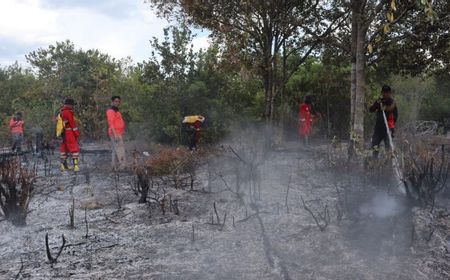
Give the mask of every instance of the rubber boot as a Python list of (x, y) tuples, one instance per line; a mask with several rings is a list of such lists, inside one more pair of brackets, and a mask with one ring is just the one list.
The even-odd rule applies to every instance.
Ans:
[(67, 164), (67, 160), (63, 160), (62, 162), (61, 160), (61, 164), (60, 167), (61, 171), (68, 171), (69, 169), (68, 165)]
[(74, 169), (72, 169), (76, 172), (80, 171), (79, 170), (78, 161), (78, 159), (73, 159)]

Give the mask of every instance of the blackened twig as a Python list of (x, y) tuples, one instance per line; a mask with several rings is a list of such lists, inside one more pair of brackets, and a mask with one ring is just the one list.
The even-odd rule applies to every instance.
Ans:
[(226, 214), (225, 212), (222, 225), (220, 230), (222, 231), (225, 225), (227, 216), (227, 212)]
[(301, 200), (303, 204), (303, 206), (306, 211), (310, 213), (310, 214), (313, 218), (317, 226), (319, 227), (320, 231), (324, 231), (325, 229), (328, 225), (330, 220), (329, 215), (328, 208), (327, 206), (325, 207), (324, 216), (323, 216), (319, 214), (319, 218), (321, 218), (322, 219), (324, 224), (322, 225), (312, 211), (309, 209), (304, 201), (303, 197), (300, 195)]
[(88, 236), (89, 227), (87, 217), (87, 208), (85, 208), (85, 221), (86, 231), (85, 238), (87, 239), (89, 235)]
[(289, 178), (289, 180), (286, 193), (285, 201), (285, 205), (287, 213), (288, 215), (289, 213), (288, 198), (290, 186), (292, 177), (292, 174)]
[(74, 227), (74, 218), (75, 206), (74, 199), (72, 196), (72, 204), (69, 210), (69, 215), (70, 221), (69, 228), (73, 229)]
[(214, 202), (213, 205), (215, 213), (217, 220), (217, 224), (220, 224), (220, 218), (218, 214), (216, 206), (216, 202)]
[(19, 277), (23, 270), (24, 266), (23, 260), (21, 256), (21, 266), (17, 274), (16, 273), (15, 279), (19, 279)]
[(57, 262), (57, 260), (62, 252), (64, 248), (66, 243), (66, 240), (63, 234), (62, 237), (62, 245), (59, 250), (55, 258), (52, 257), (48, 242), (48, 233), (46, 233), (45, 239), (46, 249), (47, 257), (51, 264), (53, 264)]

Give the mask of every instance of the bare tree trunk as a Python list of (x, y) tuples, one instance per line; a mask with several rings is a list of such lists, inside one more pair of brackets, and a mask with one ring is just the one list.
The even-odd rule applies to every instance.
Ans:
[(284, 138), (286, 123), (288, 114), (290, 111), (288, 107), (287, 100), (285, 100), (285, 88), (287, 73), (287, 64), (286, 45), (285, 40), (282, 45), (281, 64), (281, 82), (279, 85), (279, 87), (277, 95), (279, 94), (280, 98), (280, 114), (279, 127), (280, 131), (279, 138), (279, 142), (282, 143), (284, 142)]
[(275, 111), (275, 98), (278, 92), (279, 81), (278, 78), (277, 72), (278, 64), (278, 60), (276, 52), (273, 56), (273, 63), (271, 64), (272, 68), (272, 86), (270, 104), (270, 120), (273, 121), (275, 117), (274, 115)]
[(265, 35), (267, 36), (263, 52), (264, 61), (263, 62), (263, 67), (262, 71), (264, 79), (265, 95), (265, 111), (264, 116), (267, 122), (271, 121), (271, 115), (273, 92), (272, 93), (273, 87), (273, 76), (272, 53), (272, 39), (269, 33)]
[(272, 71), (271, 66), (270, 64), (264, 66), (267, 68), (263, 71), (266, 71), (265, 75), (264, 73), (265, 79), (265, 114), (264, 114), (266, 121), (271, 121), (271, 115), (273, 92), (272, 94), (273, 86), (273, 75)]
[(355, 104), (354, 112), (353, 129), (357, 144), (360, 148), (364, 146), (364, 105), (365, 101), (366, 81), (366, 70), (365, 45), (366, 29), (360, 25), (358, 28), (357, 36), (356, 57), (356, 89), (354, 102)]
[(351, 105), (350, 112), (350, 142), (348, 153), (349, 153), (349, 159), (353, 156), (355, 148), (355, 144), (353, 140), (354, 130), (355, 110), (356, 86), (356, 54), (357, 32), (358, 26), (354, 10), (353, 10), (351, 35), (352, 39), (351, 46), (351, 84), (350, 101)]
[(365, 47), (367, 28), (365, 25), (363, 12), (364, 8), (364, 1), (353, 1), (352, 6), (352, 24), (351, 63), (351, 105), (350, 128), (350, 135), (349, 158), (351, 158), (355, 151), (364, 147), (364, 109), (366, 80), (366, 68)]

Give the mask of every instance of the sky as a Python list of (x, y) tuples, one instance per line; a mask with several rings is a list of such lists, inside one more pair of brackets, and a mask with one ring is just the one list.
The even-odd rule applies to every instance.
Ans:
[[(131, 57), (135, 63), (148, 59), (151, 54), (151, 47), (149, 42), (153, 37), (162, 38), (163, 28), (169, 25), (168, 21), (157, 17), (151, 7), (142, 0), (0, 0), (0, 68), (11, 64), (17, 61), (26, 67), (25, 55), (34, 50), (45, 48), (56, 42), (68, 39), (74, 43), (76, 48), (80, 48), (84, 50), (95, 48), (116, 58)], [(197, 30), (193, 43), (195, 49), (208, 47), (207, 33)]]

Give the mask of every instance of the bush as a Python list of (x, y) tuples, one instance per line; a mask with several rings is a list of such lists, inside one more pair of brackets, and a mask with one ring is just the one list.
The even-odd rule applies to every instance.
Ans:
[(149, 159), (146, 164), (150, 174), (153, 176), (165, 176), (173, 174), (179, 174), (188, 173), (192, 171), (194, 167), (194, 161), (193, 163), (194, 156), (187, 150), (183, 148), (163, 148), (156, 154)]
[(21, 167), (20, 158), (9, 158), (11, 159), (6, 159), (0, 162), (0, 206), (7, 220), (11, 221), (14, 225), (21, 226), (26, 224), (26, 215), (27, 217), (29, 203), (32, 195), (35, 175), (32, 171)]

